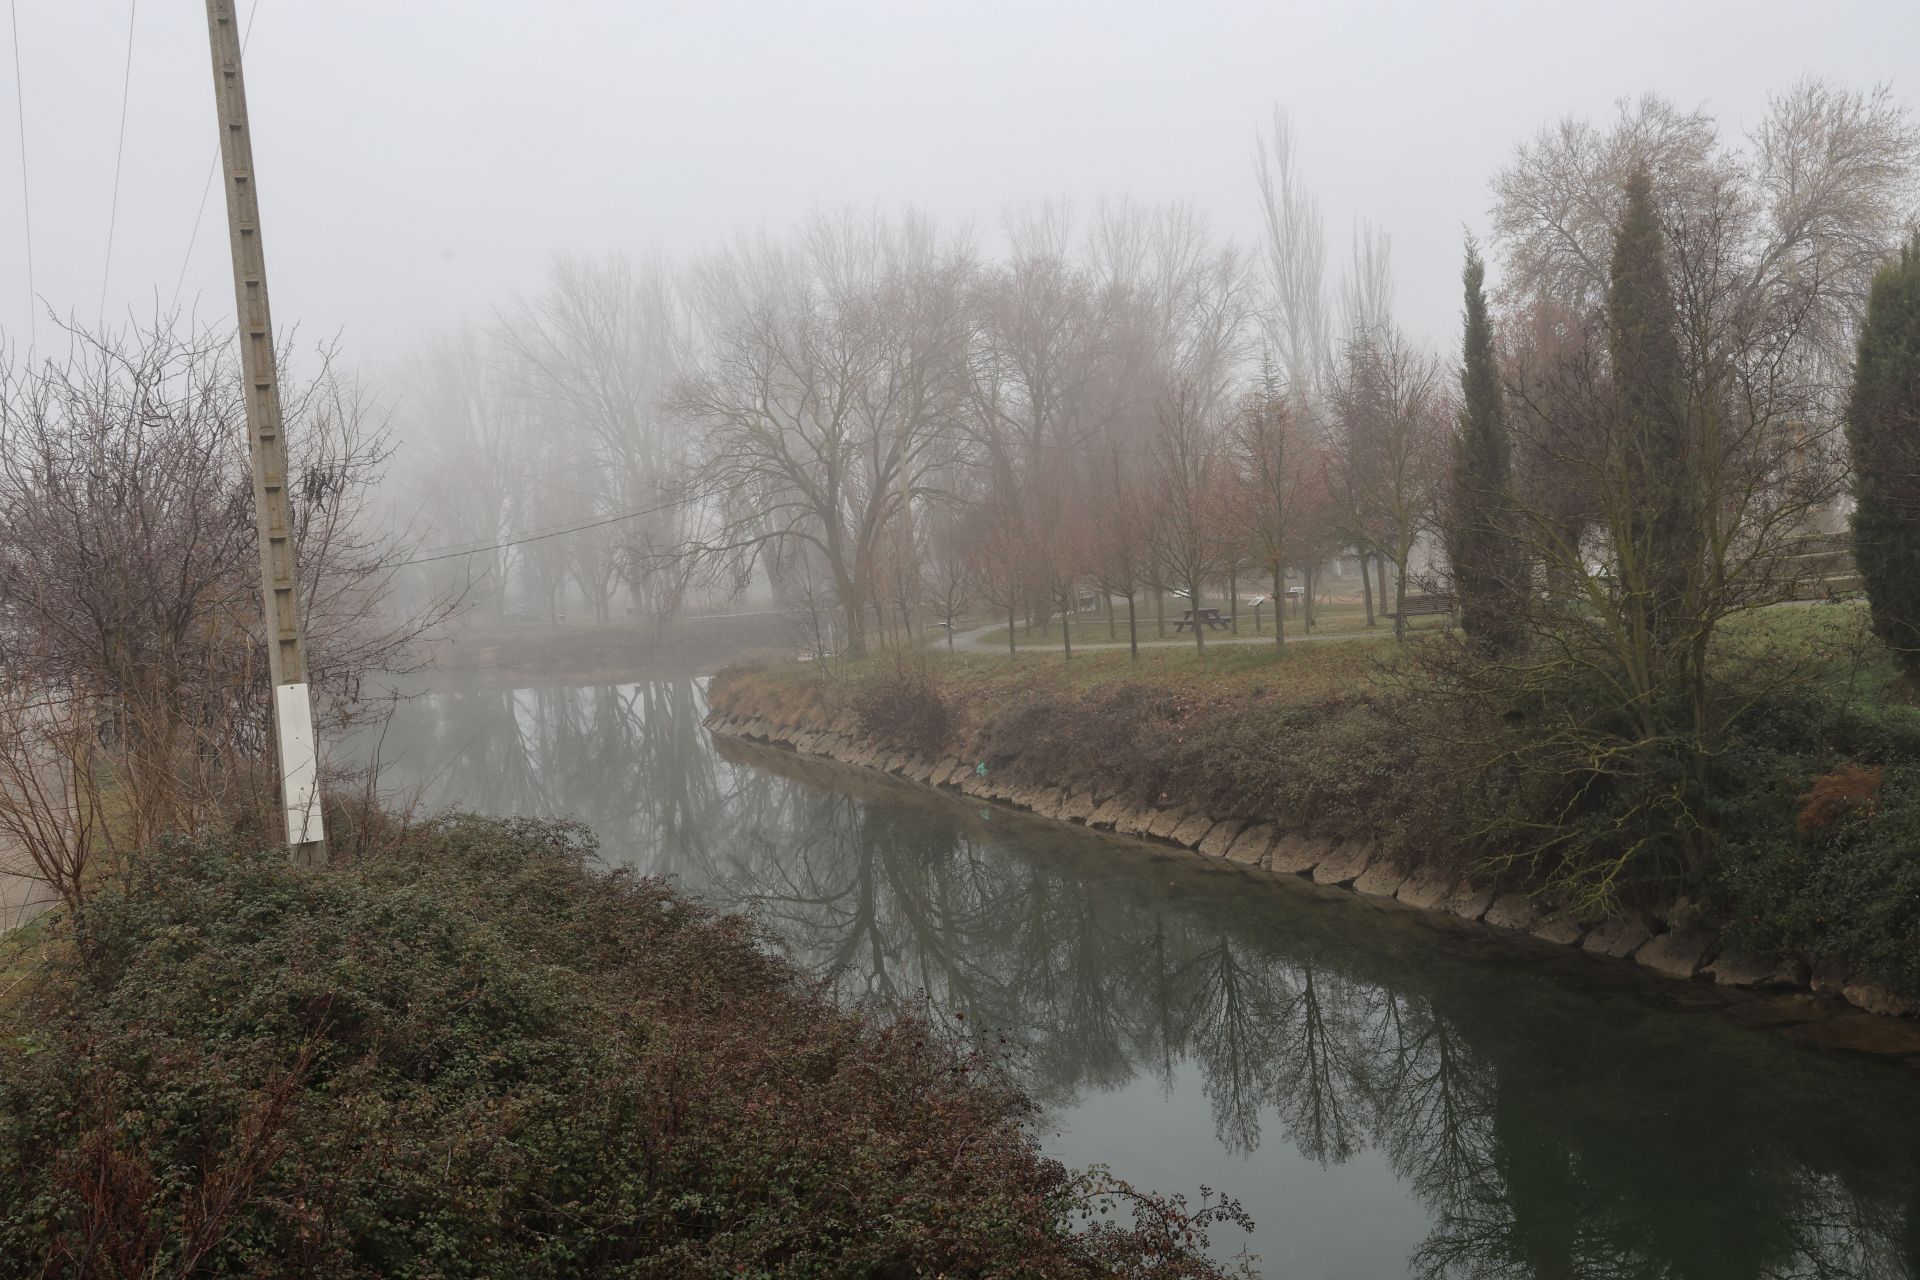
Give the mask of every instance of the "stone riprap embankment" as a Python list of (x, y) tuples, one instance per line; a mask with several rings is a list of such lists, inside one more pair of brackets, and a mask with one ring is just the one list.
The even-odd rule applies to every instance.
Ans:
[(1336, 840), (1292, 830), (1274, 815), (1213, 816), (1175, 804), (1151, 807), (1102, 789), (1036, 786), (1005, 780), (958, 756), (927, 757), (865, 736), (851, 713), (809, 722), (715, 713), (706, 723), (712, 733), (783, 747), (1122, 837), (1172, 844), (1243, 868), (1345, 889), (1376, 903), (1439, 914), (1495, 934), (1584, 952), (1598, 959), (1633, 963), (1660, 977), (1714, 985), (1737, 1019), (1781, 1028), (1783, 1035), (1815, 1045), (1903, 1057), (1920, 1067), (1920, 1020), (1912, 1003), (1875, 984), (1852, 981), (1845, 975), (1770, 962), (1721, 946), (1717, 932), (1699, 923), (1684, 902), (1663, 915), (1640, 912), (1587, 925), (1554, 911), (1523, 891), (1504, 892), (1451, 872), (1394, 863), (1365, 840)]

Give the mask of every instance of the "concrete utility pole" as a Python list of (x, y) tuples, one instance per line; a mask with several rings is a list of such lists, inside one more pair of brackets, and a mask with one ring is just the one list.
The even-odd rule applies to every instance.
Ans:
[(231, 243), (257, 525), (282, 798), (289, 844), (296, 862), (307, 866), (326, 862), (326, 845), (318, 797), (317, 756), (301, 617), (291, 511), (287, 488), (289, 464), (284, 436), (241, 57), (241, 41), (232, 0), (206, 0)]

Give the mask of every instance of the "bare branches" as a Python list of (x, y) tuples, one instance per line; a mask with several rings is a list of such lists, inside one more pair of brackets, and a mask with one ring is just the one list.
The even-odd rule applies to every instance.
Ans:
[(673, 406), (694, 429), (696, 453), (681, 483), (687, 492), (722, 495), (700, 505), (676, 557), (741, 577), (757, 564), (783, 573), (798, 556), (817, 557), (838, 598), (849, 652), (866, 651), (866, 612), (876, 601), (884, 537), (909, 520), (912, 502), (939, 492), (941, 470), (954, 454), (966, 390), (968, 332), (961, 303), (974, 268), (964, 245), (942, 240), (923, 219), (860, 220), (816, 216), (792, 245), (744, 243), (704, 264), (696, 278), (699, 318), (709, 345), (704, 359), (676, 384)]
[[(240, 398), (243, 385), (227, 339), (176, 330), (165, 320), (130, 338), (76, 332), (66, 361), (0, 369), (0, 690), (11, 720), (0, 768), (0, 823), (63, 894), (79, 881), (55, 866), (84, 867), (90, 843), (101, 833), (98, 776), (109, 776), (126, 838), (141, 843), (164, 831), (193, 830), (254, 780), (251, 766), (269, 750), (271, 710), (260, 628), (255, 539)], [(289, 356), (281, 356), (287, 427), (295, 446), (290, 479), (310, 630), (309, 668), (324, 729), (378, 714), (384, 705), (361, 689), (370, 669), (403, 670), (420, 659), (412, 644), (447, 615), (454, 601), (438, 597), (421, 613), (401, 617), (389, 609), (405, 538), (380, 531), (367, 504), (392, 450), (384, 426), (357, 387), (336, 376), (323, 349), (316, 377), (288, 377)]]
[(1333, 358), (1332, 330), (1326, 302), (1324, 229), (1317, 200), (1306, 190), (1299, 171), (1291, 121), (1282, 109), (1275, 107), (1268, 136), (1256, 136), (1255, 173), (1265, 234), (1263, 246), (1268, 278), (1267, 304), (1262, 316), (1268, 342), (1276, 354), (1281, 379), (1298, 412), (1306, 412), (1316, 399), (1320, 383)]
[[(1155, 408), (1158, 421), (1149, 483), (1151, 496), (1148, 543), (1171, 580), (1180, 588), (1196, 612), (1203, 607), (1205, 590), (1227, 567), (1233, 530), (1229, 470), (1217, 424), (1209, 415), (1203, 390), (1182, 381), (1165, 392)], [(1196, 648), (1204, 649), (1206, 628), (1195, 615), (1191, 628)]]

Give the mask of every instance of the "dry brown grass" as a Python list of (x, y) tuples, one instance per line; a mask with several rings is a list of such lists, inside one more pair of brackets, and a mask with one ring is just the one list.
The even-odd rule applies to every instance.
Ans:
[[(1063, 662), (1055, 655), (1026, 654), (1011, 660), (999, 655), (929, 653), (915, 657), (949, 706), (952, 743), (967, 743), (1010, 708), (1045, 701), (1102, 698), (1126, 688), (1140, 689), (1186, 709), (1306, 704), (1358, 689), (1379, 673), (1396, 666), (1405, 650), (1387, 637), (1377, 641), (1295, 644), (1282, 651), (1260, 646), (1221, 646), (1199, 653), (1186, 649), (1145, 649), (1136, 663), (1124, 652), (1098, 651)], [(726, 668), (715, 677), (709, 691), (709, 705), (720, 714), (760, 716), (787, 723), (823, 723), (852, 708), (862, 689), (873, 681), (897, 677), (900, 667), (894, 655), (881, 655), (859, 660), (744, 664)]]

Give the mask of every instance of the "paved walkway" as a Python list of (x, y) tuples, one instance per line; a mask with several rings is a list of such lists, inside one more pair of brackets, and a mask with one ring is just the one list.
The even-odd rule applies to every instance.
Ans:
[[(1004, 635), (992, 642), (985, 641), (984, 636), (1007, 629), (1003, 621), (955, 633), (953, 648), (973, 652), (1007, 653)], [(1288, 629), (1286, 644), (1391, 638), (1392, 626), (1385, 624), (1373, 630), (1307, 635)], [(1206, 644), (1209, 648), (1219, 645), (1274, 645), (1271, 629), (1257, 635), (1244, 629), (1239, 635), (1221, 631), (1207, 633)], [(1195, 648), (1194, 641), (1189, 635), (1178, 638), (1147, 638), (1143, 635), (1139, 642), (1140, 648), (1173, 647)], [(1075, 638), (1073, 651), (1126, 650), (1129, 646), (1127, 640), (1088, 642)], [(1017, 652), (1059, 652), (1063, 646), (1058, 638), (1048, 641), (1021, 640), (1017, 642)]]

